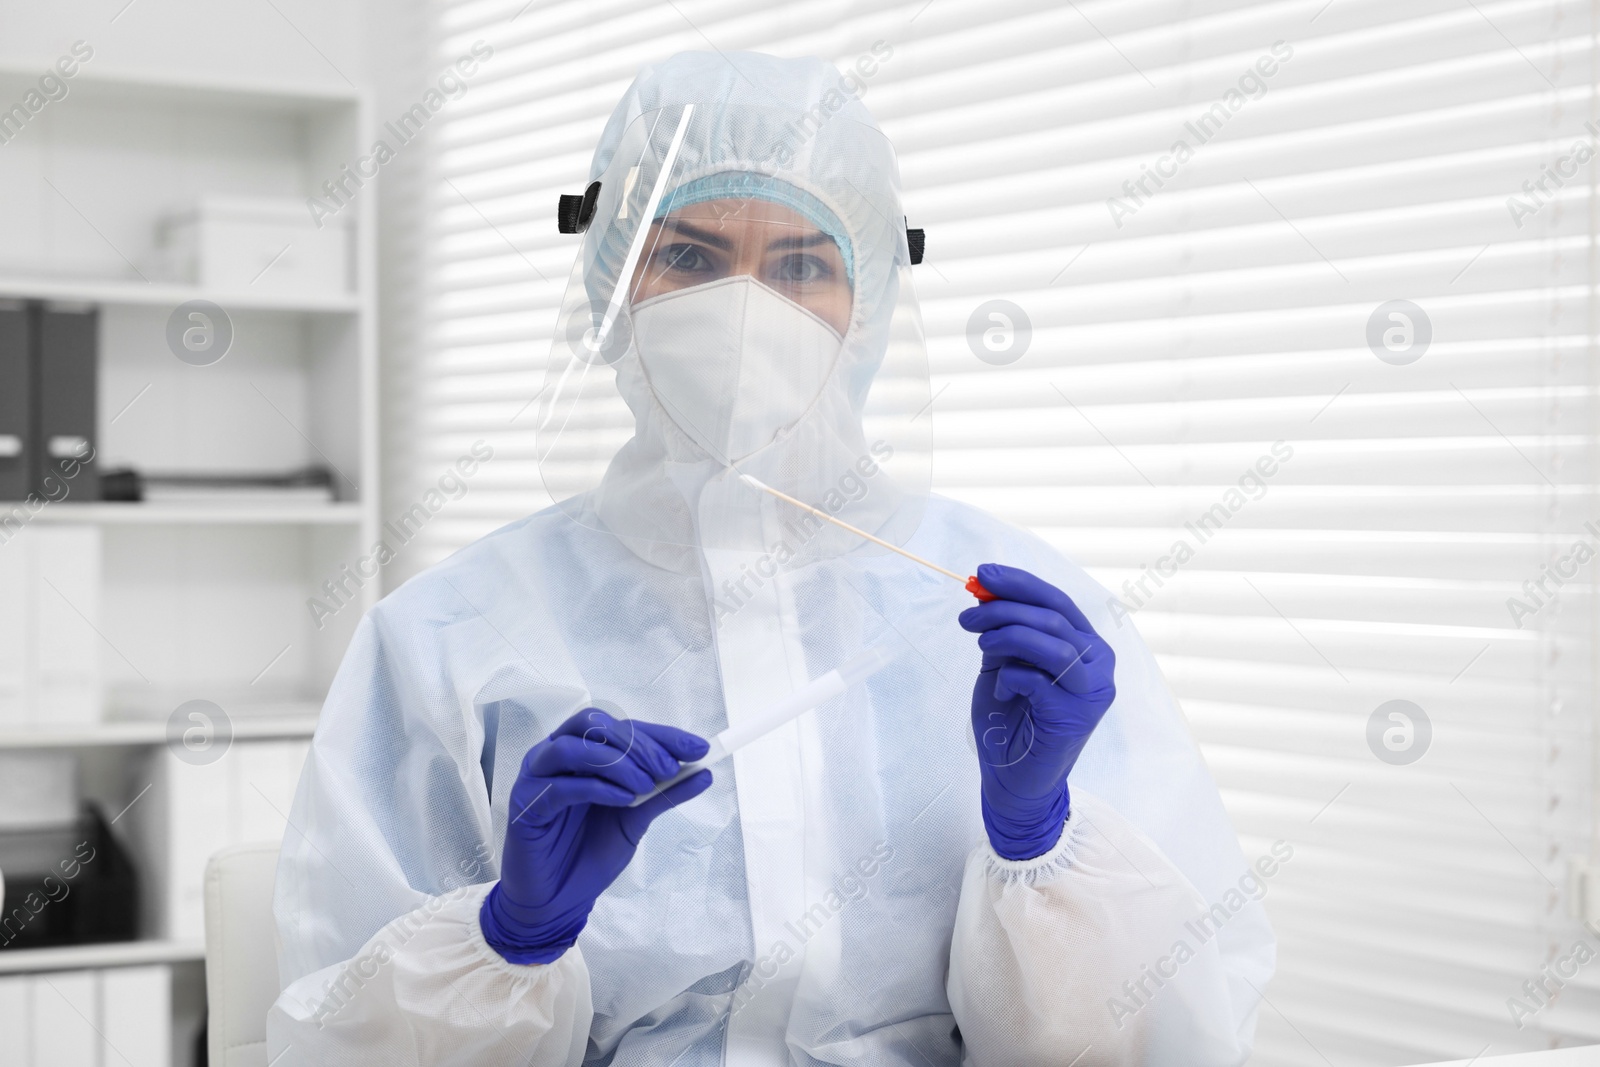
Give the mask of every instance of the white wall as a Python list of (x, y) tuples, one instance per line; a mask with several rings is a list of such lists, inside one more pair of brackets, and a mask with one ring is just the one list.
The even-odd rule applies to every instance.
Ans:
[(155, 72), (177, 77), (211, 77), (325, 86), (350, 84), (365, 88), (369, 74), (362, 0), (228, 0), (222, 3), (199, 0), (10, 0), (0, 1), (0, 65), (45, 68), (80, 38), (95, 48), (94, 69), (109, 72)]

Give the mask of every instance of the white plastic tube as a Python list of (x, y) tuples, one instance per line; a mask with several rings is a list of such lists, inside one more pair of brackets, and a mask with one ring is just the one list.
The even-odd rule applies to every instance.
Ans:
[(676, 774), (633, 802), (630, 806), (637, 806), (709, 766), (721, 761), (740, 749), (837, 696), (884, 668), (896, 658), (898, 651), (879, 644), (764, 709), (747, 721), (722, 731), (710, 740), (710, 749), (704, 757), (685, 766)]

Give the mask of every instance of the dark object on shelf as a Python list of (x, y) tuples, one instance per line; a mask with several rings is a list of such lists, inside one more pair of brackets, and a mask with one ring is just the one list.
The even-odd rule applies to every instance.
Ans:
[(0, 300), (0, 501), (19, 501), (26, 498), (32, 485), (31, 355), (27, 306), (23, 301)]
[(99, 811), (87, 804), (75, 825), (0, 832), (0, 869), (5, 875), (4, 903), (0, 913), (0, 951), (125, 941), (138, 937), (139, 897), (137, 875), (130, 860)]
[(142, 481), (138, 472), (130, 468), (118, 468), (107, 471), (101, 475), (101, 490), (103, 500), (114, 502), (136, 502), (142, 499), (143, 492)]
[(32, 493), (50, 501), (90, 501), (100, 499), (97, 473), (98, 309), (37, 302), (30, 305), (32, 361), (33, 457)]
[(210, 495), (235, 499), (245, 496), (269, 500), (277, 496), (323, 496), (330, 501), (336, 498), (332, 471), (321, 467), (309, 467), (301, 470), (278, 474), (144, 474), (132, 468), (120, 468), (106, 472), (100, 479), (103, 500), (120, 502), (142, 502), (157, 494), (165, 498), (181, 497), (198, 501)]

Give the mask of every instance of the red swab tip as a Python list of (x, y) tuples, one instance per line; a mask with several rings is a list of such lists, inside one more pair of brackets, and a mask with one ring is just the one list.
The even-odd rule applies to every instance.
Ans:
[(979, 601), (986, 602), (998, 599), (995, 594), (991, 593), (979, 580), (976, 576), (971, 576), (965, 584), (966, 590), (973, 594)]

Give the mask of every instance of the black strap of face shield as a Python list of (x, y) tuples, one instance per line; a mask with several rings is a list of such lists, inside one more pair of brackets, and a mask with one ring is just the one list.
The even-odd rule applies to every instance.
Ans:
[(914, 265), (923, 263), (926, 241), (924, 228), (908, 228), (906, 231), (910, 263)]
[[(575, 234), (585, 232), (593, 219), (601, 186), (599, 180), (591, 183), (583, 194), (562, 194), (559, 198), (557, 214), (558, 230), (564, 234)], [(923, 262), (926, 245), (925, 229), (907, 227), (906, 232), (910, 263), (915, 265)]]
[(564, 234), (575, 234), (585, 232), (594, 216), (601, 185), (600, 181), (593, 181), (583, 194), (560, 194), (557, 213), (558, 231)]

